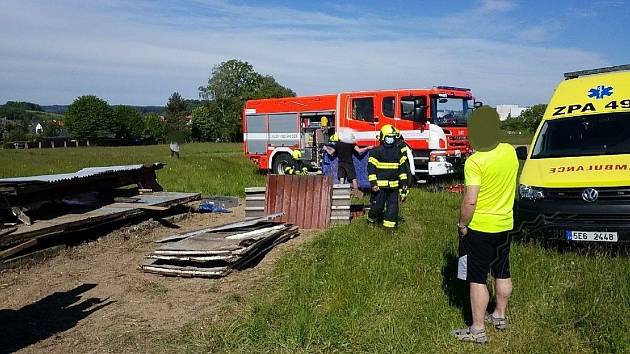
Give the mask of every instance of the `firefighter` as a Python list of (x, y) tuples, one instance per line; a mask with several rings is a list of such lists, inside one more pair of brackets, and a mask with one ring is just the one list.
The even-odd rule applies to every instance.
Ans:
[(302, 159), (302, 152), (299, 150), (293, 150), (291, 154), (292, 159), (289, 163), (284, 169), (285, 174), (290, 175), (308, 175), (308, 169), (301, 159)]
[(395, 228), (398, 223), (399, 196), (404, 199), (407, 195), (408, 178), (407, 173), (407, 158), (406, 151), (403, 151), (399, 143), (400, 137), (400, 133), (392, 126), (388, 124), (382, 127), (379, 134), (379, 138), (381, 145), (377, 148), (371, 151), (368, 161), (368, 179), (372, 187), (371, 208), (367, 217), (368, 222), (375, 223), (381, 220), (384, 227), (389, 228)]
[(400, 191), (401, 199), (404, 202), (406, 199), (408, 190), (408, 186), (410, 186), (414, 176), (411, 173), (410, 164), (407, 153), (409, 149), (402, 135), (398, 132), (396, 144), (396, 147), (400, 149), (401, 155), (401, 161), (405, 160), (403, 168), (407, 176), (407, 183), (405, 187), (401, 187)]

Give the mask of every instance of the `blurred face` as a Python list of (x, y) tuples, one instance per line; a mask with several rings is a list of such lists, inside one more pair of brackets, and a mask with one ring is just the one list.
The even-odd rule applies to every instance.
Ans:
[(468, 133), (471, 144), (476, 151), (489, 151), (493, 149), (498, 145), (499, 125), (499, 118), (496, 110), (490, 107), (481, 107), (481, 108), (474, 110), (469, 119), (468, 124)]
[(392, 144), (395, 142), (395, 138), (391, 136), (386, 136), (384, 140), (385, 144), (391, 145)]

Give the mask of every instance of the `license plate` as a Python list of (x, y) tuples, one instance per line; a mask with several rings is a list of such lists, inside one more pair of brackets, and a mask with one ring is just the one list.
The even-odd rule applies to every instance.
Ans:
[(607, 232), (585, 231), (566, 231), (566, 239), (570, 241), (584, 241), (607, 242), (618, 242), (618, 236), (617, 232)]

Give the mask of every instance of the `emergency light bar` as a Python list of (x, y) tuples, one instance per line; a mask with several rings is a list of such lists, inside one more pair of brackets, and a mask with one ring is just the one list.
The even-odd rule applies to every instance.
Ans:
[(630, 70), (630, 63), (625, 65), (621, 65), (601, 68), (596, 69), (586, 70), (571, 72), (564, 73), (565, 80), (573, 79), (582, 76), (598, 74), (605, 73)]
[(448, 86), (438, 86), (435, 88), (439, 89), (448, 90), (457, 90), (468, 91), (472, 91), (468, 88), (464, 88)]

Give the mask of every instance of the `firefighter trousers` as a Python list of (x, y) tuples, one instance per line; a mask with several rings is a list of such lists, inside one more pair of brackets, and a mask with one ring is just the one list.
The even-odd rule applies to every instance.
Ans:
[(396, 227), (398, 223), (399, 201), (399, 193), (398, 189), (381, 189), (377, 192), (372, 192), (371, 197), (371, 207), (367, 218), (369, 222), (375, 223), (381, 220), (384, 227), (392, 228)]

